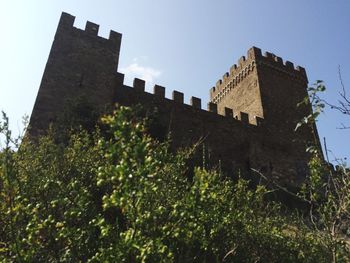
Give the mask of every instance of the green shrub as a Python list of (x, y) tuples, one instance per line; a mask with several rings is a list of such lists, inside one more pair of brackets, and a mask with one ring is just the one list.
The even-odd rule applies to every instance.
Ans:
[[(97, 131), (93, 134), (82, 131), (71, 134), (66, 144), (57, 144), (52, 134), (42, 137), (36, 142), (24, 141), (19, 149), (14, 151), (7, 143), (1, 152), (0, 191), (0, 260), (22, 262), (247, 262), (329, 262), (330, 254), (318, 236), (297, 218), (284, 215), (279, 204), (265, 201), (264, 195), (269, 191), (261, 185), (254, 189), (250, 189), (246, 180), (240, 179), (234, 184), (231, 180), (223, 178), (218, 172), (196, 168), (193, 179), (186, 178), (186, 161), (189, 152), (170, 153), (168, 142), (163, 143), (157, 142), (148, 135), (146, 121), (135, 117), (132, 109), (121, 107), (110, 116), (104, 117), (102, 121), (110, 128), (103, 136)], [(3, 133), (7, 130), (6, 121), (1, 124)]]

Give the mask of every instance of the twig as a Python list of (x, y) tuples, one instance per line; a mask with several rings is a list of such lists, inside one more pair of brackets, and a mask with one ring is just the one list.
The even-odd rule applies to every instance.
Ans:
[(235, 253), (235, 249), (236, 250), (238, 246), (236, 244), (233, 249), (228, 252), (227, 252), (222, 261), (223, 262), (224, 262), (226, 258), (230, 255)]
[(311, 203), (311, 201), (304, 198), (290, 191), (286, 188), (280, 185), (276, 182), (272, 180), (270, 180), (259, 171), (253, 168), (250, 169), (254, 172), (255, 172), (261, 176), (261, 178), (265, 179), (268, 182), (272, 182), (272, 184), (276, 186), (279, 189), (299, 199), (308, 203)]

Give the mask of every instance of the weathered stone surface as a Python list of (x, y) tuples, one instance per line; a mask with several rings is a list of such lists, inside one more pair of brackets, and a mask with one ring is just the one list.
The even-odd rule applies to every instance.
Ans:
[(267, 177), (277, 179), (283, 185), (298, 185), (306, 176), (308, 156), (305, 150), (308, 144), (318, 142), (317, 131), (306, 128), (294, 133), (295, 124), (312, 109), (296, 106), (307, 94), (307, 77), (304, 69), (300, 67), (295, 68), (289, 61), (284, 65), (282, 59), (270, 53), (261, 54), (261, 50), (255, 47), (249, 49), (246, 57), (241, 57), (236, 65), (232, 66), (229, 73), (225, 74), (210, 91), (211, 100), (208, 105), (208, 111), (201, 109), (201, 102), (199, 98), (192, 97), (190, 105), (184, 104), (183, 93), (174, 90), (172, 99), (165, 98), (165, 87), (155, 86), (153, 95), (144, 91), (145, 81), (136, 78), (132, 87), (124, 85), (124, 75), (117, 71), (121, 38), (121, 34), (112, 31), (108, 40), (98, 36), (98, 25), (88, 22), (84, 31), (73, 27), (74, 17), (64, 12), (61, 17), (42, 80), (30, 121), (30, 133), (34, 136), (43, 132), (58, 118), (67, 100), (73, 100), (83, 94), (96, 109), (103, 109), (117, 103), (121, 105), (130, 105), (141, 104), (146, 111), (152, 112), (157, 109), (157, 124), (155, 134), (161, 137), (171, 131), (173, 150), (200, 142), (199, 154), (195, 155), (193, 160), (194, 164), (202, 164), (203, 152), (208, 166), (219, 166), (229, 177), (239, 173), (252, 175), (252, 168), (260, 171)]
[(113, 95), (112, 84), (115, 78), (114, 73), (118, 64), (121, 39), (121, 34), (115, 32), (111, 32), (110, 39), (105, 39), (98, 36), (98, 25), (88, 22), (85, 31), (77, 28), (73, 27), (75, 17), (65, 13), (62, 14), (48, 59), (30, 121), (31, 133), (40, 133), (46, 129), (50, 122), (54, 122), (60, 112), (62, 112), (66, 101), (73, 100), (83, 94), (95, 107), (103, 109), (108, 104), (113, 103)]

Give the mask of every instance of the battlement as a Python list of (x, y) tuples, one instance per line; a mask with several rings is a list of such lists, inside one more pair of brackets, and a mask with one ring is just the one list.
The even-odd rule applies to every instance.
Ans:
[(116, 103), (123, 106), (142, 105), (145, 115), (149, 113), (152, 117), (152, 127), (150, 134), (161, 141), (171, 132), (171, 146), (174, 150), (185, 147), (190, 147), (199, 142), (204, 145), (203, 152), (193, 156), (193, 165), (201, 165), (204, 153), (213, 167), (220, 163), (220, 169), (230, 176), (240, 173), (251, 174), (251, 168), (262, 172), (270, 178), (280, 178), (280, 184), (298, 184), (305, 178), (309, 157), (304, 149), (315, 139), (314, 131), (305, 130), (295, 134), (295, 125), (303, 117), (310, 113), (311, 108), (295, 107), (307, 94), (307, 79), (305, 69), (294, 64), (268, 52), (262, 53), (259, 48), (253, 47), (230, 68), (210, 91), (211, 100), (203, 110), (202, 99), (192, 96), (187, 104), (184, 100), (184, 93), (174, 90), (170, 99), (166, 97), (166, 88), (156, 84), (151, 93), (145, 91), (145, 80), (135, 78), (131, 86), (124, 85), (124, 74), (117, 72), (122, 34), (110, 30), (109, 38), (99, 37), (99, 25), (87, 20), (84, 30), (74, 27), (75, 17), (66, 13), (62, 13), (31, 117), (29, 133), (34, 136), (45, 134), (51, 123), (58, 121), (68, 103), (83, 95), (96, 113), (105, 113)]
[(284, 62), (282, 58), (275, 55), (275, 54), (269, 52), (265, 52), (262, 56), (261, 53), (261, 49), (257, 58), (258, 64), (266, 65), (276, 70), (284, 73), (288, 75), (292, 78), (296, 80), (305, 81), (307, 82), (307, 77), (305, 69), (299, 65), (295, 67), (293, 63), (289, 61)]
[(67, 13), (63, 12), (62, 12), (58, 26), (57, 32), (62, 33), (66, 32), (67, 31), (74, 31), (81, 34), (103, 41), (110, 44), (112, 48), (117, 47), (119, 48), (121, 40), (122, 35), (119, 33), (112, 30), (110, 30), (109, 37), (107, 38), (102, 37), (98, 35), (99, 31), (99, 25), (89, 21), (86, 22), (85, 29), (80, 29), (74, 26), (75, 16), (73, 16)]
[[(186, 109), (196, 111), (202, 114), (215, 114), (220, 118), (224, 118), (228, 120), (246, 125), (253, 126), (261, 126), (263, 123), (263, 119), (255, 116), (251, 119), (255, 121), (250, 121), (249, 114), (244, 112), (234, 112), (233, 109), (226, 107), (223, 114), (219, 114), (215, 103), (209, 102), (206, 109), (202, 109), (202, 103), (201, 99), (193, 96), (190, 97), (189, 103), (185, 103), (184, 98), (184, 93), (176, 90), (172, 90), (172, 98), (165, 98), (166, 88), (158, 85), (154, 85), (153, 89), (153, 93), (145, 92), (146, 81), (138, 78), (134, 78), (132, 87), (124, 85), (124, 74), (118, 72), (116, 77), (117, 85), (120, 89), (121, 86), (127, 88), (130, 92), (134, 93), (133, 97), (138, 98), (141, 94), (147, 96), (151, 100), (159, 102), (161, 100), (166, 103), (171, 103), (175, 107), (185, 107)], [(139, 101), (141, 105), (144, 101)], [(124, 92), (120, 90), (116, 92)]]
[(234, 64), (230, 69), (230, 71), (225, 73), (222, 78), (217, 81), (215, 86), (210, 89), (210, 96), (212, 102), (217, 103), (221, 101), (228, 93), (242, 82), (252, 72), (259, 66), (266, 66), (285, 74), (290, 77), (296, 80), (307, 82), (307, 78), (305, 69), (303, 67), (299, 66), (294, 67), (293, 63), (289, 61), (283, 62), (283, 59), (269, 52), (262, 54), (261, 49), (255, 47), (251, 47), (247, 52), (247, 56), (243, 56), (238, 60), (237, 64)]

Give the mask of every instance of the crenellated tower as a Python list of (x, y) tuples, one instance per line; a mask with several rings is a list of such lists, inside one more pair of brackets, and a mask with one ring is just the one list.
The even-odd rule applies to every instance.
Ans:
[(88, 21), (87, 22), (84, 30), (73, 27), (75, 17), (66, 13), (62, 13), (47, 62), (33, 110), (30, 121), (30, 134), (40, 133), (48, 128), (49, 123), (54, 122), (59, 115), (56, 113), (62, 112), (66, 102), (69, 100), (73, 101), (78, 97), (83, 95), (90, 104), (97, 108), (101, 109), (113, 102), (113, 92), (112, 85), (114, 78), (113, 73), (117, 71), (121, 41), (121, 34), (110, 30), (109, 39), (98, 36), (99, 25)]
[(284, 64), (282, 58), (268, 52), (263, 55), (259, 48), (253, 47), (247, 51), (247, 56), (242, 56), (237, 63), (230, 68), (230, 72), (225, 73), (222, 79), (218, 80), (215, 86), (210, 91), (210, 100), (218, 105), (218, 111), (223, 114), (226, 108), (232, 108), (235, 116), (240, 119), (241, 112), (249, 114), (250, 123), (256, 123), (261, 118), (272, 129), (281, 129), (281, 132), (294, 131), (296, 123), (309, 113), (310, 109), (306, 107), (297, 106), (307, 95), (307, 86), (308, 82), (305, 69), (297, 65), (295, 69), (293, 63), (286, 61)]
[(264, 114), (261, 99), (261, 94), (259, 89), (255, 55), (254, 53), (254, 49), (249, 49), (247, 58), (243, 56), (239, 59), (238, 63), (233, 65), (230, 69), (230, 71), (225, 73), (222, 78), (217, 81), (215, 86), (210, 91), (210, 100), (217, 105), (219, 114), (224, 114), (226, 108), (232, 109), (236, 119), (241, 119), (242, 113), (248, 114), (250, 123), (257, 123), (256, 118), (264, 118)]
[(305, 150), (309, 144), (319, 145), (316, 127), (304, 127), (295, 132), (296, 123), (311, 112), (310, 106), (296, 107), (307, 95), (307, 78), (305, 70), (301, 67), (294, 68), (293, 64), (267, 52), (263, 56), (260, 49), (255, 47), (249, 49), (246, 57), (241, 57), (210, 91), (210, 100), (207, 109), (203, 109), (201, 99), (192, 96), (189, 103), (184, 102), (184, 94), (178, 91), (173, 91), (172, 98), (165, 98), (165, 88), (155, 84), (153, 94), (145, 91), (145, 80), (135, 79), (132, 86), (124, 85), (124, 75), (117, 71), (121, 41), (121, 34), (111, 31), (108, 39), (98, 36), (98, 25), (88, 21), (84, 30), (74, 27), (74, 17), (66, 13), (62, 13), (31, 117), (29, 134), (36, 136), (46, 131), (50, 124), (61, 117), (66, 101), (75, 101), (81, 96), (100, 112), (112, 107), (114, 103), (127, 106), (141, 104), (145, 115), (150, 114), (154, 117), (153, 135), (159, 139), (171, 132), (171, 146), (173, 150), (189, 146), (201, 142), (201, 151), (193, 157), (193, 165), (203, 165), (203, 155), (211, 167), (218, 167), (227, 175), (234, 177), (239, 173), (257, 179), (255, 170), (268, 177), (278, 180), (281, 185), (294, 186), (303, 182), (308, 171), (307, 164), (309, 157)]

